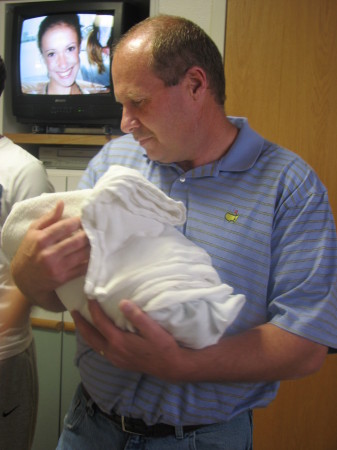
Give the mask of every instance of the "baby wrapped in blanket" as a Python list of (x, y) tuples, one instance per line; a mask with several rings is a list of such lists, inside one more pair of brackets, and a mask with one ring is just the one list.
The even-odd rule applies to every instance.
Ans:
[(186, 212), (183, 203), (172, 200), (134, 169), (114, 165), (102, 176), (93, 189), (45, 194), (16, 203), (2, 229), (2, 247), (9, 259), (13, 258), (31, 222), (55, 207), (57, 201), (64, 200), (65, 207), (63, 217), (80, 216), (83, 227), (90, 241), (91, 252), (86, 276), (71, 281), (58, 288), (56, 292), (68, 311), (77, 310), (92, 324), (87, 298), (97, 299), (104, 310), (119, 328), (134, 331), (132, 326), (121, 313), (118, 306), (120, 300), (125, 298), (133, 301), (163, 327), (172, 334), (181, 345), (193, 348), (202, 348), (216, 343), (235, 319), (246, 301), (243, 295), (233, 295), (231, 287), (222, 283), (206, 251), (189, 240), (174, 227), (186, 221)]

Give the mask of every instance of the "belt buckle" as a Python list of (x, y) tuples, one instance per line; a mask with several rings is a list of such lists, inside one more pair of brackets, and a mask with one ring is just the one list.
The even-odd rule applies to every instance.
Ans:
[(125, 419), (125, 417), (123, 416), (121, 416), (121, 422), (122, 430), (125, 432), (130, 434), (142, 436), (142, 434), (140, 433), (136, 433), (138, 432), (131, 431), (126, 428)]

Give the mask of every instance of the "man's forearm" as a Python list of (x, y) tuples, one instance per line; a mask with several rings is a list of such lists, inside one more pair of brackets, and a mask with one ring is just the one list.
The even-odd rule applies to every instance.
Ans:
[(103, 351), (106, 358), (114, 365), (123, 369), (145, 373), (173, 383), (186, 382), (250, 382), (273, 381), (296, 378), (308, 375), (318, 370), (324, 361), (327, 351), (326, 347), (295, 335), (268, 323), (236, 335), (222, 339), (218, 344), (199, 350), (195, 350), (179, 347), (174, 338), (131, 301), (123, 300), (120, 304), (120, 309), (138, 332), (132, 333), (120, 330), (103, 311), (97, 301), (89, 301), (89, 307), (94, 327), (78, 314), (73, 314), (77, 329), (92, 348), (98, 352)]
[(271, 324), (265, 324), (237, 335), (225, 338), (216, 345), (195, 352), (187, 351), (186, 355), (174, 364), (179, 369), (176, 373), (177, 381), (183, 381), (198, 382), (202, 381), (229, 382), (234, 381), (249, 382), (274, 381), (297, 378), (309, 375), (319, 370), (327, 353), (326, 347), (281, 329)]

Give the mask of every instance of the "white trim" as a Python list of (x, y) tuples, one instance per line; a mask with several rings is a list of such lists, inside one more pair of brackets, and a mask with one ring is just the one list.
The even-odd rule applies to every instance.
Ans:
[(225, 29), (226, 15), (226, 0), (204, 0), (196, 2), (196, 0), (150, 0), (150, 16), (154, 16), (162, 13), (175, 14), (175, 13), (192, 20), (202, 27), (209, 36), (213, 39), (223, 56), (224, 54)]
[(211, 31), (211, 36), (214, 41), (217, 45), (223, 57), (224, 56), (225, 40), (226, 16), (226, 8), (227, 0), (213, 0), (212, 4), (211, 19), (210, 27)]
[(159, 14), (159, 0), (150, 0), (150, 17), (155, 16)]

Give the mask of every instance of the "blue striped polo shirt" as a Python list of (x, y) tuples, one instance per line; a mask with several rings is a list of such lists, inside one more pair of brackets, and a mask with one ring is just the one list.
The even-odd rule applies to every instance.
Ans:
[[(239, 134), (227, 154), (219, 160), (185, 172), (177, 164), (162, 164), (148, 160), (144, 151), (130, 134), (107, 143), (89, 165), (80, 184), (80, 188), (91, 188), (111, 164), (118, 164), (136, 169), (173, 199), (182, 201), (187, 209), (187, 220), (181, 230), (186, 236), (209, 253), (222, 281), (232, 286), (235, 293), (243, 293), (248, 298), (245, 307), (227, 333), (235, 334), (268, 321), (283, 329), (330, 347), (337, 348), (337, 299), (336, 292), (337, 256), (335, 227), (326, 190), (311, 167), (297, 155), (266, 140), (251, 129), (246, 119), (229, 117), (239, 129)], [(118, 369), (86, 345), (78, 334), (78, 349), (76, 359), (83, 383), (95, 402), (105, 411), (143, 419), (148, 424), (162, 423), (173, 424), (205, 424), (228, 420), (249, 408), (264, 407), (274, 399), (279, 383), (262, 382), (190, 383), (171, 384), (149, 375)]]

